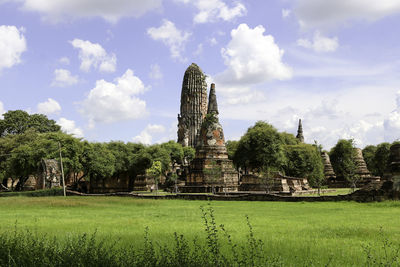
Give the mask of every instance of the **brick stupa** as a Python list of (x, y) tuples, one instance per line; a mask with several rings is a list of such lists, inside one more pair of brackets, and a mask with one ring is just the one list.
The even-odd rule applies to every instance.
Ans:
[[(190, 172), (187, 178), (186, 185), (187, 191), (196, 192), (210, 192), (213, 185), (217, 192), (230, 191), (237, 191), (238, 187), (238, 173), (233, 166), (233, 162), (229, 160), (224, 138), (223, 129), (219, 122), (218, 115), (219, 114), (215, 90), (215, 84), (211, 84), (211, 87), (209, 96), (207, 116), (202, 124), (198, 141), (197, 140), (196, 155), (190, 165)], [(207, 174), (207, 170), (212, 168), (216, 168), (221, 170), (220, 177), (216, 179)]]

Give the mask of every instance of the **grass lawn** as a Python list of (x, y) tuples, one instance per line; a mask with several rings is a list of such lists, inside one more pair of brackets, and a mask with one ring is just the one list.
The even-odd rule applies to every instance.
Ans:
[[(367, 203), (343, 202), (334, 203), (324, 202), (317, 203), (255, 202), (214, 201), (210, 203), (214, 209), (218, 224), (223, 224), (235, 241), (245, 243), (248, 232), (245, 215), (249, 216), (256, 237), (264, 241), (267, 253), (281, 256), (285, 266), (323, 266), (332, 259), (331, 266), (356, 266), (363, 265), (367, 259), (362, 246), (370, 244), (377, 255), (383, 255), (382, 247), (382, 237), (388, 238), (396, 246), (400, 245), (400, 202)], [(18, 229), (27, 229), (63, 238), (81, 233), (92, 233), (97, 229), (97, 235), (111, 241), (119, 239), (121, 247), (130, 244), (142, 245), (145, 226), (149, 227), (150, 235), (153, 241), (165, 244), (173, 241), (173, 233), (178, 232), (190, 240), (196, 238), (204, 240), (203, 223), (199, 207), (209, 204), (203, 201), (167, 200), (146, 200), (123, 197), (34, 197), (1, 197), (0, 202), (0, 231), (12, 230), (17, 222)]]

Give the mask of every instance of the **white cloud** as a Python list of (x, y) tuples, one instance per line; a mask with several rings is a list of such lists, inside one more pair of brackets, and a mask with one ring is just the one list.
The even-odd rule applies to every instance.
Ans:
[(7, 111), (5, 111), (3, 103), (0, 101), (0, 119), (3, 119), (3, 114)]
[(59, 59), (59, 61), (61, 64), (68, 65), (70, 64), (70, 59), (67, 57), (63, 57)]
[(150, 67), (150, 71), (149, 76), (150, 78), (155, 80), (159, 80), (163, 78), (163, 74), (159, 65), (157, 64), (152, 64)]
[[(394, 111), (395, 103), (396, 85), (388, 86), (373, 86), (369, 85), (353, 87), (326, 83), (322, 90), (318, 84), (314, 88), (308, 84), (302, 85), (295, 81), (291, 81), (290, 84), (284, 85), (275, 83), (265, 90), (266, 96), (265, 101), (251, 101), (247, 104), (231, 105), (219, 100), (220, 116), (228, 139), (233, 136), (243, 135), (247, 127), (251, 126), (256, 120), (264, 120), (272, 124), (279, 130), (296, 134), (297, 130), (298, 118), (303, 119), (303, 127), (306, 143), (312, 143), (316, 140), (323, 145), (325, 149), (329, 149), (336, 144), (340, 138), (354, 138), (360, 148), (370, 144), (378, 144), (385, 141), (392, 142), (400, 137), (400, 108)], [(235, 127), (229, 126), (234, 122)], [(243, 96), (248, 95), (244, 92)]]
[(162, 0), (119, 0), (115, 1), (103, 0), (55, 0), (51, 1), (41, 0), (8, 0), (13, 2), (22, 3), (23, 9), (31, 11), (40, 12), (45, 20), (56, 22), (73, 19), (82, 18), (87, 18), (100, 17), (111, 23), (116, 23), (121, 17), (139, 17), (148, 12), (157, 9), (161, 7)]
[(289, 9), (282, 9), (282, 17), (284, 18), (288, 18), (291, 14), (291, 10)]
[(198, 45), (196, 50), (193, 54), (195, 55), (193, 56), (198, 56), (203, 53), (203, 44), (201, 43), (199, 44)]
[(389, 142), (400, 139), (400, 91), (398, 91), (396, 100), (397, 108), (388, 115), (384, 122), (385, 136), (385, 140), (389, 141)]
[(66, 133), (74, 135), (76, 137), (80, 138), (84, 136), (83, 133), (82, 129), (76, 126), (75, 121), (66, 119), (67, 118), (60, 118), (57, 122), (57, 124), (61, 126), (62, 131), (66, 132)]
[(60, 87), (64, 87), (73, 85), (78, 83), (79, 79), (78, 80), (78, 76), (73, 76), (69, 70), (63, 69), (56, 69), (54, 72), (54, 78), (51, 85), (53, 86)]
[(336, 0), (332, 1), (320, 0), (298, 0), (294, 11), (299, 19), (301, 26), (308, 28), (313, 28), (332, 27), (356, 20), (361, 21), (375, 21), (384, 17), (387, 16), (400, 13), (400, 1), (396, 0)]
[(133, 139), (134, 142), (142, 143), (143, 144), (150, 145), (152, 142), (153, 136), (151, 135), (159, 133), (164, 133), (165, 131), (165, 127), (161, 125), (152, 124), (148, 124), (144, 130), (137, 136), (136, 135)]
[(191, 35), (191, 33), (182, 31), (176, 28), (175, 24), (168, 20), (163, 20), (162, 25), (157, 28), (154, 27), (147, 29), (147, 34), (154, 40), (162, 41), (165, 45), (169, 47), (172, 58), (179, 59), (184, 62), (187, 59), (182, 58), (182, 54), (185, 48), (186, 43)]
[(86, 72), (90, 71), (91, 68), (97, 69), (103, 72), (115, 72), (116, 68), (116, 64), (117, 60), (115, 54), (108, 54), (104, 48), (100, 44), (94, 43), (89, 42), (91, 41), (86, 41), (78, 39), (74, 39), (71, 43), (74, 48), (79, 49), (79, 58), (81, 61), (80, 69)]
[(38, 104), (37, 107), (38, 113), (47, 115), (56, 114), (60, 112), (61, 111), (61, 107), (59, 103), (55, 100), (51, 98), (48, 98), (48, 100), (44, 102)]
[(0, 72), (2, 69), (9, 68), (21, 62), (21, 54), (27, 50), (27, 46), (25, 38), (23, 34), (24, 29), (19, 29), (14, 26), (1, 25), (0, 28)]
[(222, 48), (221, 53), (224, 59), (224, 62), (227, 67), (225, 71), (216, 75), (212, 78), (219, 89), (218, 90), (223, 96), (224, 103), (233, 105), (264, 101), (265, 97), (262, 91), (253, 90), (252, 86), (274, 80), (289, 80), (292, 76), (292, 69), (282, 62), (284, 51), (278, 47), (272, 35), (264, 35), (265, 30), (263, 26), (259, 25), (253, 29), (246, 24), (240, 24), (237, 28), (231, 31), (231, 39), (225, 48)]
[(221, 74), (216, 76), (216, 80), (229, 83), (251, 84), (264, 82), (271, 80), (286, 80), (292, 78), (292, 71), (287, 65), (282, 62), (283, 50), (279, 48), (275, 41), (273, 36), (269, 35), (264, 35), (265, 29), (261, 24), (253, 29), (246, 24), (240, 24), (237, 29), (231, 30), (231, 40), (226, 47), (221, 50), (222, 55), (224, 59), (225, 64), (228, 68)]
[(209, 44), (212, 46), (216, 46), (214, 45), (218, 44), (218, 42), (214, 36), (213, 38), (209, 39)]
[(307, 48), (312, 49), (317, 52), (332, 52), (336, 51), (339, 45), (337, 37), (331, 38), (326, 37), (322, 35), (318, 30), (314, 34), (313, 40), (311, 41), (307, 39), (300, 39), (297, 41), (297, 45)]
[(218, 20), (229, 21), (233, 20), (234, 18), (239, 17), (246, 15), (247, 11), (245, 6), (241, 3), (237, 1), (230, 8), (224, 1), (218, 0), (177, 0), (175, 1), (186, 3), (190, 3), (195, 6), (198, 10), (198, 12), (195, 16), (193, 20), (196, 23), (203, 23), (214, 22)]
[(136, 119), (141, 118), (147, 115), (146, 106), (146, 102), (138, 98), (137, 95), (142, 94), (147, 90), (142, 81), (136, 76), (135, 77), (132, 70), (128, 69), (121, 77), (115, 79), (115, 83), (108, 82), (104, 80), (98, 80), (95, 87), (89, 93), (86, 99), (81, 104), (81, 108), (80, 112), (89, 119), (89, 123), (90, 127), (94, 127), (95, 123), (110, 123), (118, 121)]

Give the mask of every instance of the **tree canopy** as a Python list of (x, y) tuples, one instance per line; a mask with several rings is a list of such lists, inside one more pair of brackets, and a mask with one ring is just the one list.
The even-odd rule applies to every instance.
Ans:
[(320, 152), (316, 146), (307, 144), (299, 144), (297, 145), (286, 145), (284, 146), (287, 159), (286, 163), (283, 168), (286, 175), (296, 177), (303, 177), (308, 178), (309, 182), (312, 186), (320, 186), (324, 180), (324, 175), (323, 171), (324, 167), (321, 156)]
[(286, 160), (283, 147), (284, 143), (278, 131), (271, 125), (262, 121), (258, 121), (254, 126), (249, 128), (244, 136), (240, 139), (234, 156), (234, 160), (237, 165), (245, 169), (251, 169), (257, 171), (268, 170), (280, 170), (285, 163)]
[(25, 132), (29, 129), (34, 130), (40, 133), (51, 132), (56, 132), (61, 130), (61, 127), (53, 120), (48, 119), (46, 115), (40, 114), (35, 114), (29, 115), (26, 111), (20, 110), (13, 111), (9, 111), (3, 114), (3, 118), (0, 122), (0, 137), (8, 135), (21, 134)]
[(351, 139), (348, 140), (342, 139), (331, 149), (330, 153), (330, 158), (333, 168), (335, 172), (338, 177), (342, 177), (347, 180), (353, 179), (356, 171), (355, 153), (354, 141)]

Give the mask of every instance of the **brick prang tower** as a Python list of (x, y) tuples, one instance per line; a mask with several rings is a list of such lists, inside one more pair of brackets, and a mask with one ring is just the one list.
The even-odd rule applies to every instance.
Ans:
[(185, 146), (190, 146), (194, 148), (197, 146), (201, 125), (207, 113), (207, 88), (206, 77), (198, 65), (192, 63), (185, 72), (182, 85), (181, 98), (180, 113), (178, 116), (178, 138), (177, 142)]

